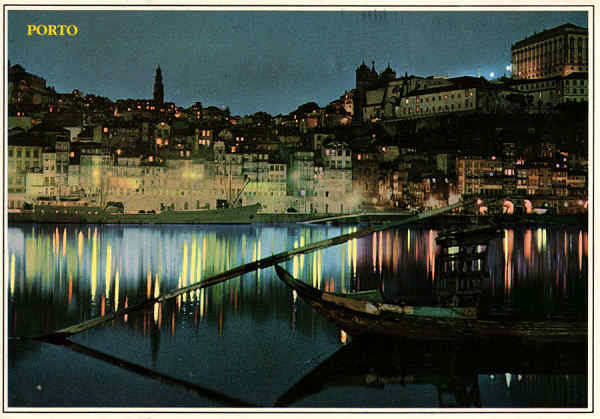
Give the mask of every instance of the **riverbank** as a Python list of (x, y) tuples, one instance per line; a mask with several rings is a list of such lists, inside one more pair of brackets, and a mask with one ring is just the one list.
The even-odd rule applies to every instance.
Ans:
[[(588, 220), (586, 215), (526, 215), (522, 216), (504, 215), (489, 216), (455, 215), (449, 214), (433, 216), (424, 220), (417, 221), (410, 224), (426, 226), (433, 228), (443, 228), (493, 222), (502, 227), (556, 225), (577, 226), (587, 228)], [(379, 224), (399, 222), (415, 215), (404, 212), (393, 213), (386, 212), (384, 213), (365, 213), (353, 215), (343, 214), (309, 214), (293, 213), (271, 214), (259, 213), (255, 215), (252, 221), (254, 223), (275, 224), (280, 223), (309, 223), (335, 225), (354, 224)], [(21, 223), (38, 223), (41, 221), (33, 220), (32, 213), (8, 212), (8, 224)], [(140, 213), (139, 219), (131, 222), (135, 224), (154, 224), (147, 217)], [(63, 219), (61, 223), (86, 223), (76, 219)], [(215, 222), (205, 222), (205, 224), (222, 224), (222, 220), (215, 220)], [(101, 222), (98, 224), (114, 224), (115, 220), (106, 222)], [(175, 219), (171, 224), (180, 224)], [(163, 221), (162, 224), (170, 224)], [(130, 223), (125, 220), (124, 224)]]
[[(502, 227), (557, 225), (578, 226), (587, 228), (588, 220), (586, 215), (526, 215), (522, 216), (504, 215), (477, 216), (467, 215), (446, 215), (442, 214), (411, 223), (410, 225), (420, 225), (435, 228), (439, 228), (477, 224), (495, 223)], [(299, 214), (257, 214), (255, 222), (266, 223), (305, 222), (309, 223), (334, 225), (355, 224), (382, 224), (399, 222), (414, 216), (414, 214), (402, 213), (369, 213), (351, 216), (342, 214), (322, 216)]]

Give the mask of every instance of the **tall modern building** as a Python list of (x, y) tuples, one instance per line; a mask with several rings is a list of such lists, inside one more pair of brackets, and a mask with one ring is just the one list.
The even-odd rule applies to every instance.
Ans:
[(557, 76), (565, 76), (571, 73), (588, 71), (588, 28), (579, 27), (573, 24), (567, 23), (551, 29), (535, 34), (516, 43), (511, 47), (512, 67), (513, 77), (519, 79), (528, 79), (547, 78)]
[(159, 65), (156, 70), (153, 98), (155, 105), (164, 105), (164, 89), (162, 81), (162, 73)]

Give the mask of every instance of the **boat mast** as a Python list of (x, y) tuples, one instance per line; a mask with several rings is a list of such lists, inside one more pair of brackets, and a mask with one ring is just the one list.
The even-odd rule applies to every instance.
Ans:
[(232, 164), (230, 159), (229, 164), (229, 168), (228, 172), (229, 176), (229, 189), (228, 200), (229, 204), (233, 207), (234, 203), (231, 201), (232, 197), (232, 174), (231, 172)]

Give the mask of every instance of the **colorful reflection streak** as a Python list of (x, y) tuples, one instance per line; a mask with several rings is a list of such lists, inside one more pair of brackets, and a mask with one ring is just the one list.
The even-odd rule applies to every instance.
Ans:
[[(151, 226), (24, 225), (8, 228), (9, 244), (9, 336), (20, 336), (46, 332), (114, 311), (175, 288), (196, 283), (209, 276), (282, 251), (357, 230), (359, 226), (263, 225), (241, 226)], [(494, 304), (533, 315), (569, 311), (585, 316), (587, 277), (587, 231), (577, 230), (541, 229), (506, 230), (504, 237), (491, 243), (489, 250), (490, 281), (484, 285), (484, 291)], [(336, 246), (293, 258), (284, 264), (285, 268), (307, 283), (330, 292), (344, 292), (380, 288), (386, 297), (393, 299), (399, 295), (430, 296), (435, 283), (437, 246), (435, 230), (407, 228), (380, 232)], [(269, 268), (201, 290), (197, 290), (181, 296), (172, 304), (157, 305), (130, 324), (145, 334), (152, 328), (168, 328), (173, 335), (180, 318), (192, 317), (195, 326), (208, 316), (215, 316), (218, 332), (222, 334), (230, 314), (256, 310), (256, 301), (274, 305), (291, 299), (289, 290), (273, 276), (273, 270)]]
[(537, 228), (515, 230), (505, 230), (503, 239), (492, 242), (489, 248), (490, 281), (485, 285), (491, 302), (506, 309), (521, 312), (523, 316), (540, 317), (551, 315), (566, 315), (585, 320), (587, 313), (587, 232), (579, 229)]

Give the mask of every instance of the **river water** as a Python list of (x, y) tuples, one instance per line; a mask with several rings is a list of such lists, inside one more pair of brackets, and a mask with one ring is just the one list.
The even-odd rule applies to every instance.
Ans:
[[(316, 226), (300, 224), (261, 224), (238, 226), (9, 225), (8, 227), (8, 276), (5, 280), (8, 390), (8, 407), (118, 409), (258, 407), (439, 409), (448, 407), (471, 408), (584, 408), (588, 406), (588, 379), (585, 348), (544, 347), (530, 353), (514, 346), (470, 347), (451, 345), (354, 341), (300, 300), (295, 300), (291, 290), (278, 280), (270, 267), (132, 314), (72, 337), (70, 347), (11, 338), (45, 333), (118, 310), (152, 296), (196, 282), (227, 269), (318, 240), (357, 230), (360, 226)], [(490, 244), (488, 260), (490, 279), (484, 285), (484, 296), (494, 305), (528, 319), (562, 314), (585, 321), (587, 314), (588, 231), (571, 227), (509, 229)], [(405, 228), (378, 233), (290, 260), (283, 265), (292, 274), (323, 290), (341, 292), (379, 288), (391, 298), (396, 294), (426, 296), (431, 292), (436, 270), (436, 231), (426, 228)]]

